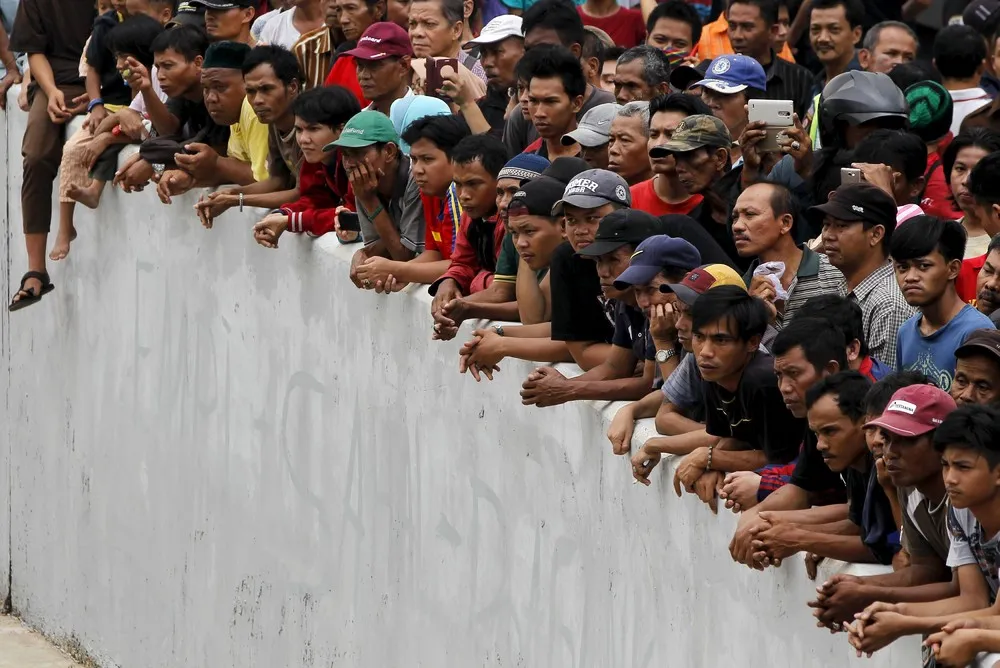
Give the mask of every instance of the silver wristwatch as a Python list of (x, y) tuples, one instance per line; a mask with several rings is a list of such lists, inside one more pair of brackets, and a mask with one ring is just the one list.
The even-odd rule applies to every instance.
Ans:
[(655, 359), (657, 363), (661, 364), (666, 362), (677, 354), (676, 350), (671, 348), (671, 349), (656, 350)]

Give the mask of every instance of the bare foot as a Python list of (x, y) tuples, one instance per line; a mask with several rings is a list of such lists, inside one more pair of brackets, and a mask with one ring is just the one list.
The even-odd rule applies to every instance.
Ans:
[(90, 187), (82, 188), (74, 183), (70, 185), (67, 192), (67, 196), (77, 202), (91, 209), (98, 208), (104, 184), (96, 181)]
[(52, 250), (49, 255), (49, 258), (54, 261), (58, 261), (66, 258), (69, 254), (71, 242), (77, 238), (77, 233), (74, 227), (69, 229), (69, 233), (65, 235), (62, 229), (59, 230)]

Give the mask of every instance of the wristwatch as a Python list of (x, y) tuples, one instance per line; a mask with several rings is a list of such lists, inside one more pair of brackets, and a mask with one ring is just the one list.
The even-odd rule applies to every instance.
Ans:
[(655, 355), (655, 359), (657, 363), (661, 364), (666, 362), (677, 354), (677, 350), (670, 348), (672, 349), (667, 349), (657, 350)]

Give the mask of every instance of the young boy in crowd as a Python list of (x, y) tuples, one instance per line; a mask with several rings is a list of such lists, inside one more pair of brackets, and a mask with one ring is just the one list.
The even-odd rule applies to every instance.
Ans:
[[(147, 115), (153, 130), (161, 137), (177, 137), (182, 141), (195, 140), (224, 151), (229, 139), (229, 128), (219, 126), (213, 122), (205, 106), (201, 79), (205, 54), (209, 46), (208, 34), (196, 27), (184, 26), (165, 31), (154, 40), (152, 47), (159, 86), (168, 99), (163, 103), (154, 91), (149, 74), (137, 61), (129, 61), (130, 84), (138, 88), (146, 104)], [(140, 147), (140, 153), (135, 154), (117, 170), (114, 181), (127, 192), (141, 190), (154, 174), (153, 165), (143, 158)]]
[(955, 283), (964, 255), (966, 235), (960, 223), (923, 216), (917, 216), (900, 225), (891, 237), (890, 252), (899, 285), (908, 304), (920, 310), (901, 326), (898, 334), (896, 367), (900, 370), (909, 369), (921, 372), (946, 392), (950, 389), (955, 365), (955, 351), (975, 329), (994, 327), (990, 319), (962, 301), (956, 292)]
[[(469, 298), (467, 304), (477, 303), (480, 307), (477, 313), (490, 312), (502, 319), (508, 312), (497, 312), (493, 305), (476, 299), (493, 283), (497, 259), (500, 253), (506, 229), (497, 217), (497, 197), (498, 177), (507, 160), (506, 148), (500, 140), (489, 135), (472, 135), (461, 140), (451, 152), (451, 158), (455, 191), (463, 212), (449, 266), (443, 275), (429, 287), (429, 292), (434, 298), (431, 309), (434, 324), (434, 338), (451, 339), (456, 334), (458, 324), (467, 317), (492, 317), (483, 315), (469, 316), (464, 312), (457, 312), (455, 301), (465, 296)], [(441, 313), (449, 304), (448, 315)], [(453, 319), (449, 315), (462, 316)]]
[(337, 226), (337, 217), (345, 202), (338, 192), (346, 193), (346, 180), (339, 154), (332, 145), (340, 136), (341, 130), (361, 109), (354, 95), (337, 85), (307, 91), (298, 96), (292, 106), (294, 116), (296, 139), (303, 158), (298, 177), (298, 188), (300, 195), (296, 200), (280, 207), (278, 212), (268, 215), (253, 227), (254, 238), (261, 245), (270, 248), (277, 248), (279, 238), (286, 230), (318, 236), (334, 231)]
[[(536, 273), (549, 268), (553, 255), (564, 239), (563, 217), (552, 214), (553, 207), (563, 195), (566, 186), (552, 177), (541, 176), (525, 183), (514, 195), (508, 207), (508, 217), (510, 233), (525, 270)], [(491, 378), (496, 365), (507, 356), (546, 362), (563, 362), (572, 360), (566, 343), (549, 339), (550, 323), (542, 323), (509, 327), (498, 325), (489, 330), (476, 330), (471, 340), (464, 344), (460, 352), (460, 369), (463, 373), (468, 370), (478, 382), (481, 372)], [(518, 305), (522, 305), (522, 296), (518, 294)]]
[[(120, 139), (121, 133), (116, 136), (106, 122), (109, 111), (113, 113), (118, 110), (118, 96), (107, 93), (108, 107), (103, 104), (94, 106), (83, 127), (68, 140), (64, 148), (60, 171), (60, 218), (59, 231), (49, 258), (55, 261), (61, 260), (68, 256), (71, 242), (77, 237), (74, 222), (75, 207), (81, 191), (88, 190), (93, 194), (92, 208), (96, 208), (106, 183), (113, 178), (117, 165), (118, 152), (125, 142)], [(117, 81), (122, 82), (122, 72), (128, 70), (128, 59), (135, 59), (148, 68), (152, 67), (153, 58), (151, 47), (153, 42), (163, 30), (162, 24), (142, 13), (114, 25), (109, 31), (100, 33), (102, 45), (113, 53)], [(97, 165), (100, 158), (100, 169), (92, 174), (91, 170)], [(114, 151), (107, 150), (113, 146), (119, 147)], [(91, 50), (95, 46), (92, 39)]]
[(550, 160), (563, 156), (573, 156), (579, 152), (579, 145), (562, 146), (562, 136), (573, 131), (577, 125), (577, 115), (581, 109), (588, 86), (577, 58), (564, 47), (551, 45), (540, 45), (526, 52), (525, 57), (517, 64), (517, 78), (527, 82), (528, 108), (532, 125), (540, 137), (525, 148), (524, 152), (535, 153)]
[(369, 281), (377, 292), (396, 292), (411, 282), (431, 285), (448, 270), (457, 238), (462, 212), (453, 180), (451, 153), (461, 140), (470, 133), (465, 120), (456, 116), (428, 116), (410, 123), (401, 138), (410, 145), (411, 177), (419, 188), (424, 221), (424, 247), (421, 253), (410, 261), (402, 262), (380, 257), (369, 258), (358, 267), (358, 276), (361, 281)]
[(733, 471), (754, 471), (770, 465), (786, 465), (795, 459), (805, 422), (789, 413), (782, 400), (772, 356), (758, 349), (767, 325), (767, 308), (762, 301), (736, 286), (723, 286), (704, 293), (692, 306), (692, 341), (698, 367), (705, 382), (704, 393), (707, 433), (720, 438), (719, 444), (694, 450), (681, 461), (675, 472), (674, 487), (679, 496), (681, 487), (692, 493), (701, 476)]

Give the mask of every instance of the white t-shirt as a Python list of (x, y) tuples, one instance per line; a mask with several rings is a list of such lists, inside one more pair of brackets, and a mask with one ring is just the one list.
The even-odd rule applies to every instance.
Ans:
[(956, 135), (960, 132), (961, 125), (966, 116), (983, 106), (991, 103), (992, 101), (988, 94), (980, 87), (967, 89), (949, 91), (951, 95), (954, 105), (951, 132)]
[[(167, 98), (158, 81), (157, 68), (154, 64), (150, 72), (150, 75), (152, 83), (152, 87), (154, 92), (161, 102), (166, 102)], [(131, 101), (130, 108), (144, 115), (148, 112), (146, 106), (143, 96), (139, 94)]]
[(251, 27), (251, 35), (254, 39), (255, 43), (259, 42), (262, 31), (271, 20), (278, 17), (282, 12), (287, 10), (275, 9), (257, 17), (254, 21)]
[(299, 32), (294, 26), (293, 22), (294, 10), (286, 10), (271, 20), (270, 19), (261, 32), (258, 43), (282, 46), (290, 51), (301, 36)]

